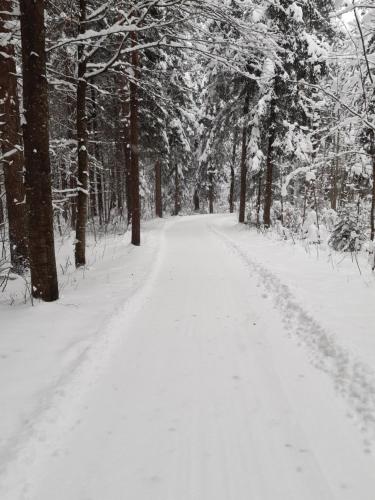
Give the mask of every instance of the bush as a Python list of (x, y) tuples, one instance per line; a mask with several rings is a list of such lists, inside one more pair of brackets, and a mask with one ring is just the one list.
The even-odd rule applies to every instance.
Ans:
[(366, 238), (365, 231), (360, 222), (358, 215), (353, 213), (349, 210), (345, 210), (339, 214), (337, 222), (333, 230), (328, 244), (335, 250), (343, 252), (356, 252), (360, 251)]

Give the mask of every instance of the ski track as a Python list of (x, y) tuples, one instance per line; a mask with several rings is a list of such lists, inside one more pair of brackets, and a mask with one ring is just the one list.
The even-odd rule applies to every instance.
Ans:
[(249, 252), (244, 251), (235, 241), (216, 227), (210, 225), (210, 229), (229, 245), (232, 250), (241, 257), (246, 264), (252, 277), (257, 276), (258, 285), (270, 294), (276, 307), (281, 311), (283, 325), (286, 330), (296, 335), (301, 342), (308, 348), (311, 361), (315, 367), (327, 373), (333, 381), (336, 391), (347, 400), (353, 411), (348, 416), (356, 416), (364, 436), (364, 441), (366, 452), (370, 453), (375, 437), (375, 375), (373, 370), (367, 365), (356, 359), (340, 345), (335, 335), (326, 331), (313, 317), (304, 310), (290, 290), (277, 276), (261, 264), (250, 257)]
[[(299, 305), (285, 285), (259, 264), (254, 262), (212, 223), (219, 219), (198, 216), (167, 221), (162, 234), (160, 247), (152, 274), (147, 281), (113, 318), (95, 344), (86, 350), (81, 363), (59, 389), (33, 427), (32, 434), (19, 448), (17, 456), (3, 470), (0, 493), (2, 500), (372, 500), (375, 489), (375, 459), (362, 441), (363, 436), (346, 414), (346, 405), (327, 381), (327, 373), (333, 377), (342, 395), (354, 397), (355, 391), (363, 397), (366, 383), (370, 396), (372, 385), (369, 374), (356, 365)], [(304, 350), (288, 337), (293, 330), (308, 347), (318, 371), (311, 363)], [(361, 402), (361, 416), (373, 414), (370, 397)], [(261, 289), (262, 285), (274, 299), (274, 306)], [(261, 283), (256, 284), (248, 276), (249, 269)]]

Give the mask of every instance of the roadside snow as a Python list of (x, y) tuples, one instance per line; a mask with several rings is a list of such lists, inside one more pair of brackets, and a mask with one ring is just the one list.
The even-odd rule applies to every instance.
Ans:
[(146, 282), (155, 260), (160, 244), (163, 222), (154, 221), (144, 224), (144, 246), (138, 249), (130, 245), (128, 234), (120, 236), (108, 236), (97, 241), (89, 240), (87, 252), (89, 266), (79, 271), (74, 270), (73, 237), (65, 239), (57, 245), (57, 258), (61, 291), (61, 298), (57, 303), (49, 304), (35, 302), (34, 307), (23, 303), (25, 290), (22, 279), (10, 283), (0, 298), (0, 392), (1, 396), (0, 429), (0, 473), (9, 460), (17, 455), (25, 442), (33, 433), (34, 424), (50, 408), (52, 399), (64, 394), (65, 387), (87, 356), (92, 345), (98, 342), (103, 336), (111, 322), (127, 304), (128, 299)]
[(364, 433), (364, 443), (369, 450), (369, 442), (375, 439), (375, 315), (375, 277), (369, 266), (364, 260), (360, 262), (361, 273), (349, 254), (344, 256), (315, 245), (295, 245), (275, 239), (275, 234), (264, 235), (234, 222), (233, 217), (218, 216), (212, 227), (248, 265), (250, 278), (266, 291), (274, 305), (282, 314), (283, 327), (296, 337), (298, 341), (306, 346), (312, 363), (317, 367), (328, 373), (337, 391), (347, 399), (350, 404), (349, 416), (357, 419)]

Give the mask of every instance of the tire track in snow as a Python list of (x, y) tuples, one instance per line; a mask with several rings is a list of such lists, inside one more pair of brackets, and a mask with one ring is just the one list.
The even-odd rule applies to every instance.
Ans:
[[(152, 294), (153, 286), (163, 262), (165, 253), (165, 239), (166, 223), (161, 229), (152, 271), (145, 281), (140, 283), (122, 305), (114, 310), (113, 314), (104, 330), (97, 332), (98, 336), (92, 345), (87, 347), (71, 367), (72, 371), (67, 374), (63, 374), (59, 381), (52, 390), (53, 394), (49, 392), (41, 410), (27, 427), (28, 435), (23, 437), (16, 443), (16, 448), (5, 463), (1, 464), (0, 473), (0, 499), (5, 500), (28, 500), (33, 497), (33, 491), (47, 463), (55, 454), (59, 453), (66, 434), (80, 423), (79, 418), (85, 411), (85, 396), (95, 384), (110, 362), (112, 355), (121, 343), (126, 342), (126, 338), (131, 334), (128, 327), (139, 312), (148, 296)], [(169, 222), (169, 228), (175, 222)], [(25, 479), (20, 483), (20, 477)]]
[(315, 367), (325, 372), (331, 378), (336, 390), (349, 403), (348, 417), (356, 419), (364, 436), (364, 443), (365, 452), (371, 453), (375, 440), (375, 373), (368, 365), (356, 359), (338, 343), (337, 336), (325, 330), (314, 317), (309, 314), (298, 301), (289, 288), (282, 280), (259, 262), (255, 261), (237, 242), (214, 226), (210, 225), (210, 230), (241, 258), (253, 276), (257, 277), (259, 286), (266, 290), (270, 295), (276, 308), (281, 312), (283, 327), (307, 347), (310, 360)]

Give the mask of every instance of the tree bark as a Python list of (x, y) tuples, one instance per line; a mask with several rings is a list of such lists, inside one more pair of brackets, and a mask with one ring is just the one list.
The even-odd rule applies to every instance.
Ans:
[(97, 203), (96, 176), (96, 171), (95, 164), (92, 164), (91, 166), (89, 175), (90, 179), (90, 189), (89, 187), (90, 195), (90, 216), (93, 220), (98, 214)]
[(245, 94), (245, 100), (244, 104), (243, 113), (244, 123), (242, 129), (242, 149), (241, 153), (240, 176), (240, 196), (239, 219), (239, 223), (244, 223), (245, 221), (246, 197), (247, 185), (247, 166), (246, 162), (247, 158), (247, 147), (248, 125), (246, 121), (246, 118), (249, 112), (250, 100), (250, 89), (247, 83)]
[(210, 169), (208, 177), (209, 181), (209, 213), (212, 214), (214, 213), (214, 191), (213, 178), (213, 174), (211, 170)]
[(131, 175), (131, 160), (130, 137), (130, 127), (129, 129), (130, 120), (129, 97), (125, 90), (126, 87), (124, 86), (124, 90), (122, 102), (123, 130), (123, 144), (124, 156), (125, 178), (125, 193), (127, 209), (127, 214), (128, 224), (132, 223), (131, 222), (132, 216), (132, 198)]
[(200, 210), (200, 205), (199, 192), (197, 187), (194, 191), (193, 199), (194, 203), (194, 208), (195, 212), (199, 212)]
[(336, 141), (335, 147), (336, 157), (333, 162), (332, 169), (332, 175), (331, 198), (331, 208), (336, 211), (337, 210), (338, 192), (339, 173), (340, 169), (340, 161), (339, 157), (340, 147), (340, 134), (339, 130), (336, 134), (335, 143)]
[(157, 160), (156, 164), (155, 165), (155, 212), (157, 217), (161, 218), (163, 217), (162, 202), (162, 178), (161, 165), (160, 160)]
[[(124, 181), (124, 152), (122, 136), (121, 129), (117, 127), (116, 132), (116, 136), (115, 175), (116, 184), (115, 185), (117, 213), (121, 218), (123, 217), (124, 199), (123, 193)], [(118, 117), (118, 121), (121, 122), (121, 112), (119, 111)]]
[[(23, 166), (24, 162), (21, 145), (21, 134), (15, 57), (13, 44), (9, 40), (6, 45), (1, 47), (0, 56), (0, 153), (3, 157), (4, 182), (5, 188), (8, 219), (10, 258), (12, 267), (15, 272), (22, 273), (27, 263), (28, 256), (25, 193), (23, 181)], [(11, 0), (0, 0), (0, 32), (7, 36), (9, 32), (8, 24), (10, 17), (7, 13), (12, 11)]]
[[(96, 94), (95, 89), (92, 85), (91, 90), (91, 97), (93, 109), (92, 131), (93, 135), (94, 145), (94, 153), (97, 161), (99, 162), (101, 159), (100, 151), (98, 143), (98, 120), (97, 111)], [(95, 176), (95, 193), (97, 197), (97, 209), (99, 217), (99, 224), (102, 225), (104, 218), (103, 195), (103, 173), (101, 168), (100, 170), (96, 169)]]
[(58, 286), (54, 246), (53, 216), (49, 148), (49, 129), (48, 84), (46, 74), (45, 32), (44, 21), (44, 0), (20, 0), (23, 77), (23, 105), (25, 113), (25, 123), (23, 127), (24, 149), (26, 173), (26, 195), (28, 211), (28, 226), (32, 295), (45, 301), (53, 301), (58, 299)]
[(371, 211), (370, 220), (371, 236), (371, 240), (374, 241), (375, 237), (375, 135), (374, 131), (370, 131), (370, 143), (372, 162), (372, 196)]
[(271, 101), (270, 114), (268, 136), (267, 160), (266, 163), (266, 183), (265, 188), (264, 211), (264, 224), (267, 229), (271, 226), (271, 212), (273, 192), (272, 188), (273, 186), (273, 144), (275, 140), (276, 129), (275, 126), (275, 102), (273, 98)]
[[(132, 245), (139, 246), (141, 242), (140, 227), (140, 212), (139, 171), (139, 113), (138, 82), (140, 74), (139, 73), (139, 54), (137, 50), (133, 50), (131, 58), (131, 62), (133, 70), (133, 75), (134, 79), (130, 82), (130, 144), (131, 166), (131, 192), (132, 214)], [(132, 45), (134, 48), (137, 44), (137, 32), (132, 32), (131, 37)]]
[(179, 178), (178, 167), (176, 164), (175, 169), (175, 184), (174, 203), (174, 214), (172, 215), (176, 216), (179, 214), (181, 206), (180, 205), (180, 187)]
[(230, 184), (229, 203), (229, 207), (230, 213), (234, 213), (234, 199), (235, 177), (235, 170), (234, 168), (236, 160), (237, 139), (238, 137), (238, 130), (237, 125), (234, 130), (233, 139), (232, 161), (230, 167)]
[(70, 181), (69, 185), (72, 195), (70, 198), (71, 220), (71, 230), (75, 230), (76, 226), (77, 206), (77, 197), (72, 194), (76, 192), (77, 186), (76, 177), (72, 171), (70, 174)]
[(260, 217), (261, 203), (262, 183), (262, 174), (260, 171), (258, 179), (258, 184), (257, 201), (256, 212), (257, 216), (256, 221), (257, 228), (261, 227), (260, 226)]
[[(87, 117), (86, 114), (86, 103), (87, 81), (85, 77), (87, 62), (85, 54), (85, 45), (82, 43), (78, 45), (78, 71), (77, 94), (77, 115), (76, 119), (77, 135), (78, 161), (77, 183), (76, 232), (75, 255), (75, 263), (77, 268), (86, 265), (86, 257), (85, 253), (86, 243), (86, 227), (88, 207), (89, 172), (88, 155), (87, 147), (88, 143)], [(86, 0), (79, 0), (79, 34), (85, 33), (86, 9)]]

